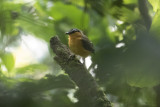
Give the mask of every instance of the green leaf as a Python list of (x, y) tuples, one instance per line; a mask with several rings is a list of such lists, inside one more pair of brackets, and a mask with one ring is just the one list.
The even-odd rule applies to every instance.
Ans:
[(20, 4), (15, 4), (8, 2), (1, 2), (0, 15), (0, 29), (2, 33), (6, 35), (13, 36), (18, 35), (18, 34), (20, 31), (18, 27), (20, 27), (14, 23), (16, 23), (16, 21), (15, 21), (19, 16), (20, 9), (22, 5)]
[(126, 76), (127, 82), (130, 86), (143, 88), (144, 87), (152, 87), (158, 85), (160, 82), (159, 76), (155, 73), (156, 72), (150, 71), (151, 72), (144, 70), (139, 70), (139, 71), (136, 69), (135, 69), (131, 71), (126, 73)]
[(160, 10), (158, 10), (155, 15), (153, 19), (150, 31), (151, 35), (152, 34), (160, 39), (160, 29), (159, 31), (160, 27), (160, 22), (159, 24), (160, 16)]
[(137, 3), (137, 0), (123, 0), (124, 4), (133, 4)]
[(50, 11), (51, 16), (56, 20), (54, 21), (58, 21), (63, 19), (66, 20), (66, 19), (71, 23), (75, 26), (73, 27), (82, 28), (84, 29), (88, 27), (89, 22), (89, 18), (88, 14), (84, 13), (83, 10), (72, 5), (68, 5), (58, 2), (56, 2)]
[(24, 74), (28, 73), (32, 73), (36, 71), (44, 72), (48, 69), (46, 65), (42, 64), (31, 64), (24, 67), (18, 68), (17, 67), (16, 72), (21, 74), (21, 73), (23, 74), (26, 73)]
[(131, 10), (125, 7), (120, 7), (122, 8), (115, 6), (117, 7), (113, 7), (110, 12), (112, 15), (113, 13), (113, 17), (114, 16), (122, 21), (130, 23), (132, 23), (137, 20), (139, 19), (139, 15), (138, 11), (134, 10)]
[(160, 9), (160, 0), (148, 0), (152, 6), (154, 11), (157, 12), (158, 9)]
[(36, 20), (38, 19), (35, 19), (35, 16), (31, 15), (30, 15), (26, 13), (27, 14), (23, 14), (19, 20), (16, 21), (20, 24), (22, 29), (28, 33), (40, 38), (41, 38), (47, 41), (48, 42), (49, 40), (54, 34), (55, 33), (53, 29), (54, 27), (53, 22), (51, 22), (48, 20), (44, 20), (42, 17), (43, 16), (36, 16), (43, 19)]
[(6, 52), (8, 53), (5, 53), (1, 56), (2, 60), (8, 71), (10, 71), (14, 68), (15, 62), (14, 55), (13, 57), (12, 53)]

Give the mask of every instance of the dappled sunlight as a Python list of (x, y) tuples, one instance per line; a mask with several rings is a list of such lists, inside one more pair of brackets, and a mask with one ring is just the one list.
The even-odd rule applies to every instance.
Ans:
[(32, 53), (23, 47), (19, 47), (15, 49), (13, 53), (13, 54), (15, 58), (15, 67), (22, 67), (27, 65), (31, 63), (36, 63), (36, 61), (34, 57), (33, 58)]
[(86, 65), (87, 69), (91, 66), (92, 63), (91, 58), (89, 55), (85, 60), (86, 61)]
[(37, 63), (47, 55), (45, 54), (49, 54), (48, 48), (47, 44), (43, 41), (39, 39), (29, 35), (27, 36), (22, 36), (22, 41), (20, 45), (16, 48), (10, 49), (13, 50), (13, 54), (15, 58), (15, 67), (21, 67), (31, 64)]
[(125, 43), (118, 43), (118, 45), (117, 43), (115, 47), (117, 48), (120, 48), (125, 46)]

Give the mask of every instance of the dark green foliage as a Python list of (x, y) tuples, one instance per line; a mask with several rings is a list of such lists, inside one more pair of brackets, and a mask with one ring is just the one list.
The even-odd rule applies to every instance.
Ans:
[[(71, 81), (67, 75), (52, 76), (53, 75), (46, 75), (45, 77), (39, 80), (30, 80), (30, 82), (20, 82), (15, 86), (14, 86), (10, 89), (9, 89), (3, 84), (0, 85), (0, 92), (1, 90), (0, 99), (1, 99), (0, 104), (1, 107), (34, 107), (32, 106), (41, 107), (45, 107), (45, 105), (46, 103), (48, 107), (50, 107), (53, 105), (61, 105), (60, 107), (64, 107), (68, 105), (68, 107), (74, 106), (73, 105), (73, 103), (68, 99), (66, 95), (68, 94), (67, 89), (75, 88), (75, 86), (73, 82)], [(60, 100), (64, 101), (64, 103), (58, 103), (59, 99)]]

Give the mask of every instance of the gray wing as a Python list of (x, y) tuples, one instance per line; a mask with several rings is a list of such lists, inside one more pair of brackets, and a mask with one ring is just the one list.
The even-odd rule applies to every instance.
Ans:
[(82, 40), (82, 44), (85, 49), (93, 53), (94, 53), (95, 49), (94, 51), (93, 45), (90, 41), (86, 36), (83, 36), (81, 40)]

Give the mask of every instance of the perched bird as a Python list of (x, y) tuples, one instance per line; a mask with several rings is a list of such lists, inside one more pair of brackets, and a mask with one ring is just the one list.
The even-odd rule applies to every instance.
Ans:
[(86, 36), (82, 33), (83, 32), (77, 29), (72, 29), (68, 32), (65, 33), (69, 35), (68, 40), (69, 47), (72, 52), (76, 55), (80, 55), (81, 57), (85, 58), (91, 54), (92, 53), (94, 53), (94, 50), (93, 45), (87, 37), (88, 36)]

